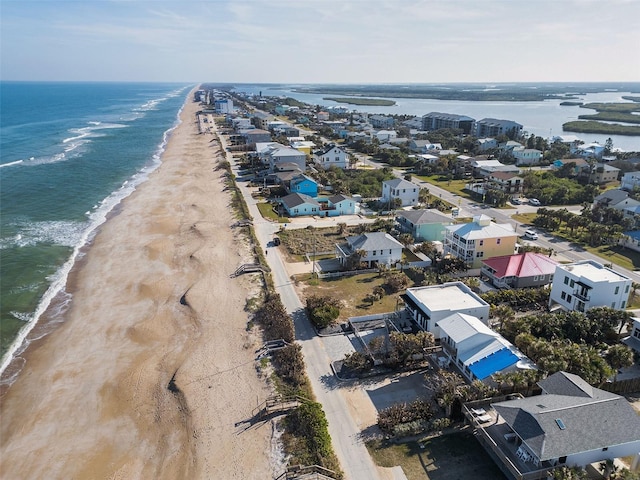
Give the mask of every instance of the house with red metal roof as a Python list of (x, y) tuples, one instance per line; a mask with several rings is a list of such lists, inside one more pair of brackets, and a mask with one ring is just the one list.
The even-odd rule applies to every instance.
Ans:
[(501, 256), (487, 259), (482, 261), (481, 272), (481, 276), (488, 279), (495, 286), (499, 288), (515, 288), (538, 287), (546, 285), (552, 282), (556, 267), (559, 264), (548, 256), (537, 253), (527, 252), (522, 254)]

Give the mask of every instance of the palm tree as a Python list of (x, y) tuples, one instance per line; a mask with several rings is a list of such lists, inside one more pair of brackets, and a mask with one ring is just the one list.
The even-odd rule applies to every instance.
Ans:
[(609, 364), (615, 371), (614, 378), (614, 382), (617, 381), (618, 370), (629, 366), (633, 364), (633, 353), (630, 348), (625, 345), (619, 344), (610, 347), (606, 354), (606, 359)]

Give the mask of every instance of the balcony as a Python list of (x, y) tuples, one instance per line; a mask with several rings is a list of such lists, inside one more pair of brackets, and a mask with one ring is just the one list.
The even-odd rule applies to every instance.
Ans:
[(590, 296), (587, 291), (581, 290), (574, 290), (573, 294), (576, 298), (586, 302), (590, 301)]

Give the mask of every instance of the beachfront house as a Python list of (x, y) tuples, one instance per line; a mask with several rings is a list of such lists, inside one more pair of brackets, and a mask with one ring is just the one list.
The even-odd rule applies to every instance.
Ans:
[(309, 215), (319, 215), (322, 209), (320, 203), (315, 199), (307, 195), (297, 193), (293, 193), (279, 199), (279, 202), (285, 215), (289, 217), (295, 217)]
[(317, 197), (318, 193), (318, 187), (317, 183), (314, 179), (303, 174), (298, 174), (289, 180), (288, 185), (288, 189), (290, 193), (297, 193), (306, 195), (313, 198)]
[(356, 200), (350, 197), (340, 194), (339, 194), (328, 197), (328, 206), (335, 210), (335, 215), (355, 215), (358, 211), (358, 204)]
[(467, 314), (456, 312), (436, 322), (436, 326), (440, 331), (440, 343), (451, 364), (455, 365), (467, 380), (491, 381), (491, 376), (499, 373), (503, 374), (520, 370), (530, 370), (535, 368), (534, 364), (512, 344), (477, 318)]
[[(486, 435), (498, 437), (497, 448), (505, 452), (493, 457), (504, 462), (514, 451), (517, 459), (504, 467), (511, 472), (516, 467), (521, 473), (564, 466), (584, 467), (593, 463), (628, 456), (637, 456), (640, 451), (640, 418), (627, 400), (623, 397), (591, 386), (579, 376), (560, 371), (538, 382), (542, 395), (494, 403), (491, 405), (498, 417), (495, 423), (483, 428), (483, 440)], [(548, 478), (532, 473), (532, 478)], [(503, 423), (508, 426), (505, 435), (499, 434), (505, 431)]]
[(405, 303), (406, 311), (411, 319), (423, 330), (433, 333), (436, 338), (440, 338), (440, 330), (437, 326), (438, 322), (455, 313), (461, 313), (473, 316), (483, 323), (488, 324), (490, 305), (476, 294), (467, 286), (461, 282), (449, 282), (443, 284), (408, 288), (402, 297)]
[(346, 266), (349, 262), (350, 257), (355, 254), (360, 254), (360, 262), (366, 263), (369, 269), (377, 264), (394, 265), (402, 260), (402, 255), (403, 245), (390, 235), (384, 232), (371, 232), (355, 236), (347, 237), (345, 242), (341, 244), (336, 244), (336, 256), (339, 260), (342, 266)]

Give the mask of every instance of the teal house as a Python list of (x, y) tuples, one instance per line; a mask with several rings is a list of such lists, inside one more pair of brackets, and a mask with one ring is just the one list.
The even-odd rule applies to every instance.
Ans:
[(414, 238), (416, 242), (429, 241), (444, 241), (446, 227), (454, 224), (453, 218), (447, 216), (435, 209), (423, 209), (419, 210), (409, 210), (397, 212), (396, 221), (401, 232), (411, 234)]

